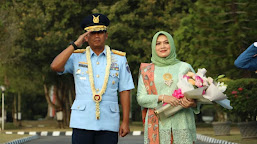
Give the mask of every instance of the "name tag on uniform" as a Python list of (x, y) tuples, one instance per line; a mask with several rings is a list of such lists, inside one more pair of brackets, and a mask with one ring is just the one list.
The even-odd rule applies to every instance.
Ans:
[(79, 62), (79, 67), (84, 67), (88, 68), (88, 63), (86, 62)]
[(88, 65), (83, 64), (79, 64), (79, 67), (84, 67), (88, 68)]

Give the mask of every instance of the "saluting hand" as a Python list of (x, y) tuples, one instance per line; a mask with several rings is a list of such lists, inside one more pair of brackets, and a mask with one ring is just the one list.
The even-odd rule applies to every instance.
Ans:
[(88, 31), (79, 36), (79, 38), (73, 43), (75, 43), (77, 47), (81, 47), (87, 40), (87, 37), (90, 35), (91, 31)]

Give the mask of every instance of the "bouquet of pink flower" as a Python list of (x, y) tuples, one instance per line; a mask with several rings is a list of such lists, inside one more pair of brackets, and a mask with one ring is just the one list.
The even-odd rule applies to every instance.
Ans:
[[(214, 81), (211, 77), (206, 78), (205, 73), (208, 71), (204, 68), (202, 69), (198, 69), (197, 73), (189, 72), (185, 75), (179, 76), (179, 80), (177, 84), (178, 89), (173, 92), (172, 96), (173, 96), (179, 99), (185, 97), (188, 99), (193, 99), (197, 101), (197, 103), (206, 104), (212, 104), (213, 101), (224, 107), (224, 108), (231, 109), (230, 102), (227, 98), (227, 97), (224, 93), (227, 87), (228, 86), (223, 83)], [(165, 103), (161, 106), (156, 108), (155, 113), (157, 115), (163, 117), (168, 117), (175, 114), (175, 113), (184, 108), (180, 105), (174, 107), (169, 104)], [(224, 77), (224, 75), (220, 75), (216, 80), (220, 79), (220, 78)]]

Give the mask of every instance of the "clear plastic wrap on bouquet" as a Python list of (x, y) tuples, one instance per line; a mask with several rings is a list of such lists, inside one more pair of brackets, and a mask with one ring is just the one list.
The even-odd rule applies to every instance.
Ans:
[(167, 105), (157, 107), (155, 111), (154, 112), (160, 119), (164, 119), (173, 115), (182, 109), (184, 108), (180, 105), (179, 105), (175, 107), (174, 107), (169, 104), (165, 104)]

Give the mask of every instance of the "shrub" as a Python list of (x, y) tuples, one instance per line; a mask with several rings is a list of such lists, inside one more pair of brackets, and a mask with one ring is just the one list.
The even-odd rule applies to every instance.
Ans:
[(257, 115), (257, 80), (252, 78), (241, 78), (243, 79), (231, 80), (226, 81), (226, 83), (228, 86), (226, 92), (227, 96), (231, 103), (231, 105), (233, 108), (232, 110), (228, 110), (227, 112), (234, 115), (236, 118), (237, 116), (237, 121), (242, 121), (240, 122), (247, 121), (254, 121)]

